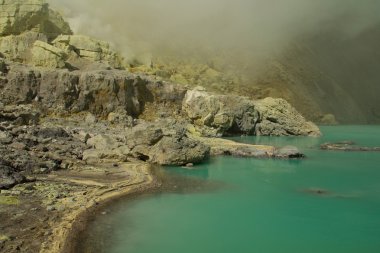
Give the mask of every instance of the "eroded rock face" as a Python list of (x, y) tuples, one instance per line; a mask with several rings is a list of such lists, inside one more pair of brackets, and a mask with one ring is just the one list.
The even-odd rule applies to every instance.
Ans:
[(111, 48), (110, 44), (84, 35), (73, 35), (68, 23), (64, 21), (60, 14), (50, 9), (47, 3), (43, 0), (4, 0), (0, 2), (0, 52), (9, 60), (25, 63), (40, 67), (49, 68), (74, 68), (81, 69), (90, 65), (94, 62), (102, 63), (110, 68), (123, 69), (123, 58)]
[(211, 128), (217, 131), (207, 131), (211, 134), (237, 134), (260, 135), (266, 135), (285, 136), (283, 135), (319, 136), (320, 132), (317, 126), (310, 122), (307, 122), (304, 117), (297, 112), (289, 103), (282, 99), (277, 99), (269, 98), (257, 101), (253, 101), (243, 97), (230, 95), (217, 95), (208, 93), (198, 88), (197, 89), (188, 91), (183, 101), (183, 110), (193, 123), (198, 126)]
[(31, 50), (32, 56), (32, 65), (37, 66), (51, 68), (64, 68), (66, 65), (65, 60), (67, 59), (67, 55), (64, 51), (45, 42), (38, 40), (36, 40)]
[(259, 123), (257, 129), (257, 134), (269, 136), (273, 135), (276, 136), (285, 136), (289, 135), (300, 136), (320, 136), (321, 134), (320, 130), (314, 123), (306, 121), (304, 117), (293, 107), (289, 103), (283, 99), (277, 99), (269, 97), (255, 102), (256, 108), (260, 115)]
[(112, 50), (109, 43), (92, 38), (87, 36), (81, 35), (61, 35), (56, 38), (52, 43), (55, 47), (65, 50), (66, 54), (85, 59), (95, 62), (101, 62), (109, 64), (110, 67), (114, 68), (119, 69), (123, 68), (123, 59), (119, 54)]
[(234, 133), (255, 134), (256, 126), (259, 118), (253, 102), (243, 97), (228, 95), (216, 95), (208, 93), (201, 89), (197, 88), (197, 89), (188, 91), (183, 101), (182, 109), (187, 115), (196, 125), (209, 127), (217, 129), (217, 132), (221, 134), (228, 133)]
[(3, 37), (0, 37), (0, 51), (3, 56), (4, 57), (9, 60), (19, 62), (24, 62), (32, 56), (30, 51), (36, 41), (47, 42), (47, 38), (44, 34), (32, 31), (27, 31), (18, 35), (11, 35)]
[(118, 70), (71, 71), (65, 70), (41, 70), (20, 65), (10, 64), (8, 73), (0, 81), (0, 99), (5, 105), (14, 104), (20, 104), (37, 103), (41, 106), (49, 110), (64, 112), (74, 112), (89, 111), (98, 116), (106, 117), (111, 113), (119, 110), (128, 112), (126, 114), (136, 117), (143, 111), (145, 101), (149, 99), (150, 92), (145, 85), (151, 81), (127, 73), (126, 71)]
[(61, 34), (73, 34), (69, 26), (57, 12), (50, 10), (48, 4), (43, 0), (2, 0), (0, 3), (0, 36), (17, 35), (26, 31), (30, 31), (32, 30), (36, 32), (45, 34), (49, 40), (53, 39)]
[(313, 123), (305, 120), (305, 118), (293, 107), (285, 100), (280, 98), (269, 98), (262, 99), (255, 102), (256, 108), (260, 115), (259, 125), (257, 131), (261, 135), (270, 135), (281, 136), (292, 135), (299, 136), (320, 136), (321, 133), (318, 127)]

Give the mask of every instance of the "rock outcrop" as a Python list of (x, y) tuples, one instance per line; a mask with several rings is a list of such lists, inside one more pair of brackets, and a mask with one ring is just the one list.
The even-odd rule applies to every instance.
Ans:
[(91, 62), (102, 62), (107, 64), (113, 68), (119, 69), (123, 68), (123, 59), (119, 54), (112, 50), (110, 44), (106, 42), (95, 39), (87, 36), (81, 35), (60, 35), (51, 43), (55, 46), (65, 51), (69, 55), (73, 57), (72, 61), (75, 61), (75, 58), (81, 58), (87, 60)]
[(47, 38), (44, 34), (36, 32), (30, 31), (25, 32), (18, 35), (11, 35), (3, 37), (0, 37), (0, 51), (3, 57), (11, 61), (20, 62), (27, 62), (31, 55), (30, 51), (36, 41), (47, 42)]
[(306, 121), (304, 117), (293, 107), (289, 103), (283, 99), (277, 99), (268, 97), (262, 100), (255, 101), (255, 107), (258, 112), (260, 116), (259, 121), (257, 128), (257, 133), (260, 135), (287, 136), (320, 136), (321, 134), (319, 129), (314, 123)]
[(81, 35), (73, 35), (68, 23), (64, 21), (60, 14), (50, 9), (47, 3), (43, 0), (17, 0), (15, 1), (5, 0), (0, 3), (0, 51), (4, 57), (10, 60), (46, 68), (82, 68), (95, 62), (100, 63), (111, 68), (121, 69), (124, 67), (123, 58), (116, 52), (112, 50), (109, 43)]
[(255, 110), (254, 103), (251, 101), (242, 97), (229, 95), (218, 95), (210, 94), (199, 88), (194, 90), (188, 91), (183, 101), (183, 110), (187, 115), (196, 125), (209, 127), (217, 130), (217, 134), (234, 133), (255, 134), (255, 127), (258, 121), (259, 116)]
[(49, 44), (45, 42), (39, 40), (35, 41), (35, 42), (31, 51), (32, 55), (32, 65), (37, 66), (49, 68), (64, 68), (66, 65), (65, 60), (67, 59), (67, 55), (64, 51)]
[(0, 81), (0, 99), (5, 105), (14, 104), (25, 104), (36, 103), (46, 109), (68, 113), (73, 112), (89, 111), (96, 115), (106, 117), (110, 113), (120, 109), (124, 110), (130, 115), (135, 117), (139, 115), (144, 108), (144, 102), (149, 99), (149, 91), (146, 86), (150, 79), (143, 79), (121, 70), (67, 71), (69, 70), (38, 69), (15, 64), (9, 64), (7, 72)]
[(182, 108), (185, 113), (194, 124), (200, 127), (212, 128), (214, 131), (206, 130), (211, 135), (239, 134), (256, 135), (268, 135), (281, 136), (285, 135), (316, 136), (320, 135), (319, 128), (312, 123), (307, 121), (288, 103), (282, 99), (277, 99), (269, 98), (261, 100), (253, 101), (243, 97), (231, 95), (219, 95), (211, 94), (199, 88), (187, 92), (183, 102)]
[(289, 146), (278, 148), (273, 146), (265, 145), (257, 145), (235, 142), (235, 141), (219, 138), (213, 138), (197, 137), (193, 136), (191, 137), (201, 142), (210, 147), (210, 154), (213, 156), (218, 156), (222, 155), (226, 156), (243, 157), (266, 158), (291, 159), (303, 158), (305, 156), (297, 148), (293, 146)]
[(42, 0), (4, 0), (0, 2), (0, 36), (17, 35), (27, 31), (33, 31), (37, 33), (45, 34), (50, 41), (61, 34), (73, 34), (69, 26), (58, 13), (50, 9), (46, 1)]

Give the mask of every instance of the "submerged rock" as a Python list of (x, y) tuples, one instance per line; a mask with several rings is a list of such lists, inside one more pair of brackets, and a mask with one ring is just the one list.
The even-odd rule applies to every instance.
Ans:
[(38, 69), (21, 65), (10, 64), (8, 73), (3, 78), (0, 82), (2, 85), (2, 91), (0, 94), (0, 99), (5, 105), (18, 103), (29, 104), (36, 102), (44, 109), (65, 112), (77, 112), (88, 111), (97, 116), (107, 117), (111, 113), (118, 110), (126, 112), (129, 116), (137, 116), (142, 113), (146, 101), (150, 93), (146, 86), (150, 81), (128, 73), (122, 70), (104, 70), (82, 71), (75, 71), (47, 69)]
[(283, 158), (287, 159), (291, 158), (304, 158), (305, 156), (305, 155), (301, 153), (297, 147), (293, 146), (284, 146), (286, 147), (279, 148), (274, 152), (274, 156), (277, 158)]
[(327, 150), (346, 151), (367, 151), (380, 152), (380, 147), (373, 147), (359, 146), (354, 143), (355, 142), (349, 141), (342, 141), (344, 142), (328, 143), (321, 144), (320, 148), (323, 150)]

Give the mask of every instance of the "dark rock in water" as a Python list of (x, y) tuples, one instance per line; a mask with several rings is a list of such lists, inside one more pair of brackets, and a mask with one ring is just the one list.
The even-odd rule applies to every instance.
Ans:
[(380, 152), (380, 147), (371, 147), (359, 146), (354, 143), (355, 142), (349, 141), (341, 141), (343, 142), (329, 143), (325, 143), (320, 145), (320, 148), (323, 150), (327, 150), (346, 151), (371, 151)]
[(309, 188), (307, 189), (303, 189), (302, 192), (308, 193), (314, 195), (329, 196), (333, 195), (332, 192), (329, 191), (325, 189), (319, 188)]
[(223, 155), (228, 155), (238, 157), (249, 157), (264, 158), (268, 158), (269, 156), (269, 155), (265, 150), (261, 150), (254, 147), (244, 146), (240, 146), (242, 147), (237, 147), (234, 149), (230, 149), (226, 151), (225, 151)]
[(274, 157), (279, 158), (304, 158), (305, 156), (305, 155), (301, 153), (297, 147), (291, 146), (286, 146), (279, 149), (276, 149), (274, 153)]
[(342, 198), (357, 198), (361, 196), (357, 193), (347, 193), (349, 194), (343, 193), (345, 194), (338, 193), (321, 188), (308, 188), (306, 189), (302, 189), (301, 192), (306, 193), (312, 195), (323, 197)]

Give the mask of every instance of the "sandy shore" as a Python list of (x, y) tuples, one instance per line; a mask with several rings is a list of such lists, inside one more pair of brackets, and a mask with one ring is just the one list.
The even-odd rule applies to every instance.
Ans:
[[(96, 189), (91, 194), (84, 196), (82, 202), (86, 204), (80, 208), (75, 208), (63, 215), (60, 223), (56, 225), (51, 236), (43, 243), (40, 253), (64, 253), (74, 252), (78, 233), (84, 230), (86, 225), (87, 216), (94, 212), (99, 207), (108, 203), (117, 198), (132, 194), (142, 193), (157, 186), (155, 182), (154, 177), (151, 171), (150, 165), (143, 163), (135, 162), (137, 163), (129, 163), (121, 164), (117, 170), (113, 172), (107, 172), (105, 178), (98, 170), (94, 178), (94, 173), (86, 174), (83, 170), (80, 176), (71, 175), (71, 181), (77, 184), (96, 186)], [(60, 180), (61, 175), (57, 175), (54, 180)], [(68, 179), (68, 175), (63, 175), (64, 180)]]

